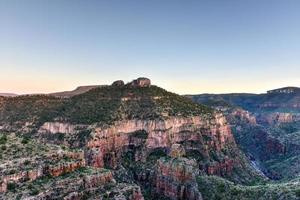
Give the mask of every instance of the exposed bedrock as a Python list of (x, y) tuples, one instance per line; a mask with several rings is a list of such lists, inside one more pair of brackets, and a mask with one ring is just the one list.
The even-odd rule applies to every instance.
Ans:
[(199, 172), (197, 168), (197, 164), (195, 160), (190, 160), (186, 158), (182, 158), (172, 158), (170, 159), (166, 158), (162, 158), (157, 161), (156, 173), (154, 183), (155, 189), (158, 194), (163, 194), (171, 199), (176, 200), (182, 200), (186, 199), (193, 200), (202, 200), (202, 196), (198, 189), (198, 186), (196, 180), (196, 176)]
[(75, 132), (75, 130), (76, 126), (69, 123), (53, 122), (46, 122), (40, 127), (39, 132), (40, 133), (53, 133), (51, 134), (58, 133), (71, 134)]
[(209, 157), (209, 151), (215, 151), (220, 152), (229, 145), (235, 147), (235, 143), (230, 128), (223, 115), (217, 114), (211, 119), (206, 119), (199, 117), (190, 117), (186, 118), (182, 117), (174, 117), (164, 120), (137, 120), (121, 121), (117, 122), (112, 126), (104, 128), (102, 127), (95, 128), (95, 130), (92, 134), (92, 139), (87, 144), (86, 158), (89, 165), (99, 167), (110, 166), (111, 168), (115, 168), (120, 157), (128, 148), (136, 150), (135, 159), (137, 161), (145, 161), (146, 157), (154, 150), (160, 148), (170, 151), (172, 144), (183, 144), (185, 151), (197, 151), (205, 156)]
[(261, 114), (257, 116), (257, 121), (260, 123), (270, 125), (286, 123), (290, 123), (300, 121), (300, 114), (296, 113), (287, 113), (279, 112), (275, 112), (273, 113)]

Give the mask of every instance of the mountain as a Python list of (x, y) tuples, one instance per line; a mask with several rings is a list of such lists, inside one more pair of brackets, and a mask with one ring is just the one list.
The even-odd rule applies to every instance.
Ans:
[(297, 181), (293, 182), (272, 184), (266, 177), (238, 147), (228, 120), (233, 121), (227, 113), (205, 105), (193, 102), (191, 99), (172, 93), (152, 84), (148, 78), (139, 78), (126, 84), (120, 80), (110, 85), (92, 88), (77, 95), (66, 96), (44, 95), (26, 95), (14, 97), (0, 97), (0, 149), (1, 153), (0, 162), (0, 199), (127, 199), (132, 200), (155, 199), (189, 199), (193, 200), (212, 199), (253, 199), (261, 197), (277, 199), (296, 199), (300, 196)]
[[(26, 196), (38, 196), (44, 199), (49, 194), (53, 198), (61, 198), (56, 192), (60, 190), (60, 195), (84, 197), (82, 195), (99, 195), (97, 191), (101, 192), (101, 185), (112, 184), (112, 191), (120, 191), (115, 193), (122, 196), (123, 187), (130, 188), (128, 192), (133, 200), (141, 198), (154, 199), (162, 196), (174, 199), (180, 198), (197, 199), (202, 198), (196, 178), (202, 174), (216, 175), (221, 176), (237, 183), (246, 183), (265, 179), (252, 168), (246, 158), (237, 147), (229, 126), (222, 114), (208, 107), (194, 103), (189, 99), (167, 91), (151, 84), (150, 80), (146, 78), (140, 78), (126, 84), (122, 81), (116, 81), (112, 85), (92, 88), (83, 93), (66, 98), (56, 97), (52, 95), (28, 95), (11, 98), (1, 97), (0, 102), (0, 123), (1, 132), (7, 133), (1, 137), (5, 146), (1, 163), (5, 163), (9, 160), (19, 160), (23, 154), (18, 153), (10, 154), (7, 148), (12, 148), (17, 142), (20, 153), (27, 150), (29, 144), (34, 149), (40, 149), (39, 145), (48, 144), (41, 151), (33, 150), (27, 153), (27, 167), (23, 167), (25, 162), (8, 163), (2, 173), (2, 191), (6, 191), (5, 197), (11, 199), (19, 195)], [(73, 183), (73, 187), (66, 187), (61, 191), (58, 182)], [(40, 182), (47, 177), (47, 184), (57, 185), (47, 189), (48, 193), (45, 193), (47, 186)], [(81, 182), (92, 181), (89, 185), (81, 186)], [(106, 173), (96, 170), (106, 168)], [(183, 192), (177, 193), (178, 188), (183, 188)], [(30, 181), (22, 182), (23, 178)], [(65, 179), (63, 174), (69, 174)], [(55, 156), (54, 161), (50, 155)], [(16, 178), (12, 179), (12, 173)]]

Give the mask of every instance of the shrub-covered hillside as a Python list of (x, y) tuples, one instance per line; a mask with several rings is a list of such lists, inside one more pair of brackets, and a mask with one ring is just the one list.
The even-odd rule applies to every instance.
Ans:
[(247, 186), (235, 184), (220, 177), (214, 176), (198, 176), (197, 181), (199, 186), (199, 190), (202, 194), (204, 200), (255, 200), (253, 199), (262, 200), (273, 200), (277, 199), (288, 200), (296, 200), (300, 199), (300, 183), (298, 179), (289, 182), (279, 183), (260, 184), (253, 186)]
[(0, 121), (3, 123), (18, 123), (23, 124), (26, 122), (35, 122), (32, 124), (39, 125), (47, 121), (55, 120), (71, 122), (72, 123), (89, 124), (97, 122), (110, 123), (116, 120), (127, 119), (155, 119), (173, 116), (186, 116), (203, 115), (211, 113), (211, 109), (205, 106), (194, 103), (189, 99), (167, 91), (156, 86), (138, 87), (127, 84), (128, 85), (106, 86), (93, 89), (85, 93), (69, 98), (59, 98), (48, 95), (30, 95), (14, 97), (0, 98)]
[(62, 117), (74, 123), (86, 123), (88, 124), (96, 122), (109, 122), (121, 119), (155, 119), (170, 116), (180, 115), (184, 116), (203, 115), (211, 112), (212, 110), (207, 107), (197, 104), (186, 98), (173, 93), (168, 92), (165, 90), (156, 86), (144, 87), (118, 86), (105, 86), (107, 87), (97, 88), (81, 95), (75, 96), (65, 103), (63, 109)]

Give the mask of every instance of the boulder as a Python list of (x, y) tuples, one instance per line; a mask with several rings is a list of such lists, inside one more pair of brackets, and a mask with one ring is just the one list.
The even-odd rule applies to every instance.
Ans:
[(116, 80), (118, 81), (114, 81), (112, 84), (112, 86), (114, 86), (119, 87), (124, 86), (124, 81), (120, 80)]
[(128, 83), (129, 86), (136, 87), (149, 87), (151, 85), (151, 81), (150, 79), (141, 77), (142, 78), (139, 78), (135, 80), (131, 81), (133, 82)]

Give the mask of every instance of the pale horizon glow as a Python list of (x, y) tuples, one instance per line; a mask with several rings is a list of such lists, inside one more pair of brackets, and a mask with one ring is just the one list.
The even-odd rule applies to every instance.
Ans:
[(111, 84), (115, 80), (123, 80), (128, 82), (138, 77), (147, 77), (151, 79), (153, 84), (180, 94), (223, 93), (263, 93), (271, 89), (288, 86), (300, 87), (300, 2), (293, 0), (268, 0), (238, 1), (234, 0), (222, 1), (204, 1), (156, 0), (150, 1), (134, 0), (85, 1), (81, 0), (69, 1), (59, 0), (45, 1), (31, 0), (25, 1), (12, 0), (0, 2), (0, 93), (15, 93), (20, 94), (47, 93), (72, 90), (78, 86)]

